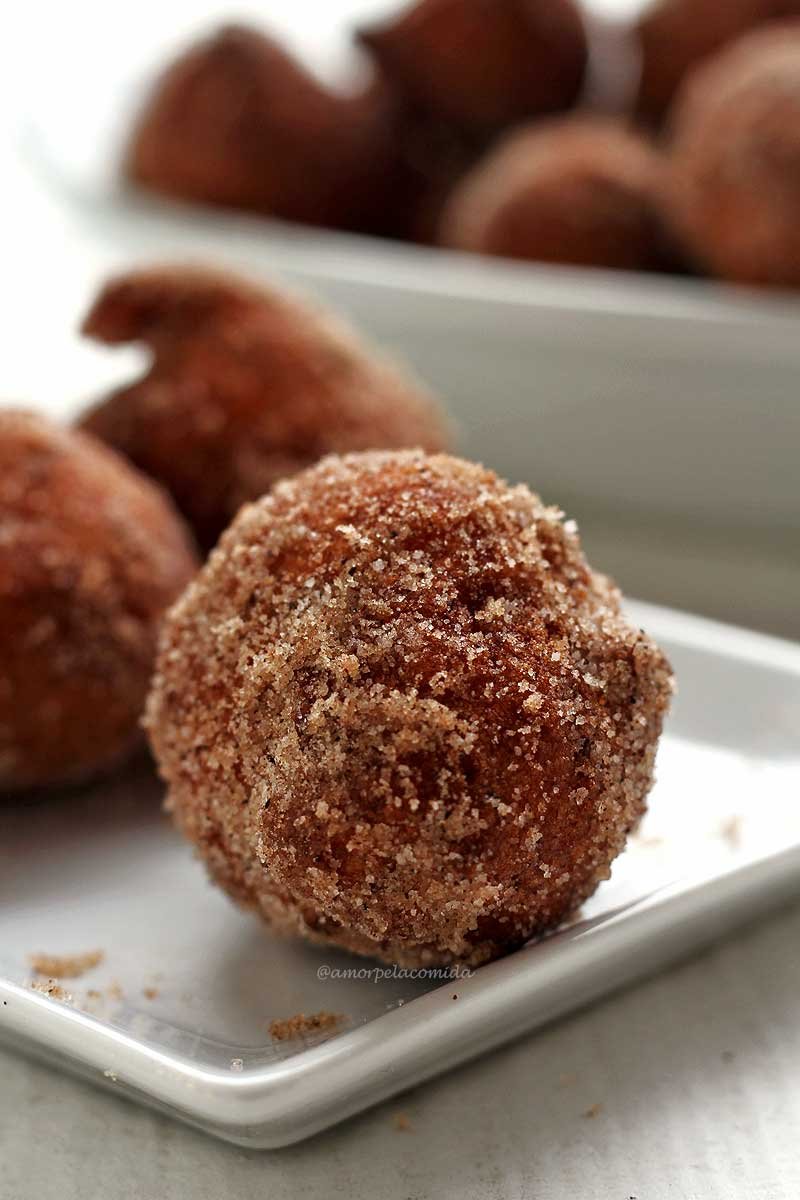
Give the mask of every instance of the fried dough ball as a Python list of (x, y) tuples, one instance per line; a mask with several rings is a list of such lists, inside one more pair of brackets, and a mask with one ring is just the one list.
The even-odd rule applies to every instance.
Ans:
[(636, 35), (641, 55), (641, 72), (637, 108), (642, 117), (654, 123), (662, 121), (684, 77), (698, 63), (755, 26), (771, 19), (800, 14), (800, 0), (657, 0), (647, 7), (637, 22)]
[(408, 101), (435, 117), (452, 124), (470, 135), (483, 138), (511, 123), (530, 116), (565, 109), (574, 102), (583, 82), (587, 58), (586, 36), (580, 12), (572, 0), (419, 0), (393, 21), (359, 31), (358, 40), (372, 53), (382, 70)]
[(164, 609), (173, 602), (198, 567), (187, 531), (164, 493), (116, 455), (87, 435), (66, 431), (37, 415), (0, 409), (0, 791), (78, 781), (114, 764), (138, 742), (140, 717), (154, 660), (157, 627)]
[(481, 962), (511, 949), (570, 915), (596, 888), (644, 811), (657, 743), (671, 688), (670, 668), (656, 645), (621, 614), (617, 589), (586, 565), (573, 525), (523, 487), (510, 488), (488, 470), (453, 458), (408, 451), (331, 456), (242, 511), (167, 622), (145, 719), (175, 818), (221, 885), (278, 929), (399, 963)]
[(250, 210), (308, 224), (383, 231), (384, 209), (392, 206), (397, 166), (388, 127), (391, 115), (385, 90), (373, 87), (351, 97), (330, 91), (273, 40), (246, 26), (227, 26), (189, 48), (170, 65), (157, 82), (136, 124), (123, 169), (132, 180), (163, 193), (193, 201)]
[(698, 263), (720, 278), (738, 282), (795, 287), (800, 283), (800, 20), (772, 25), (744, 37), (694, 72), (677, 100), (672, 125), (670, 197), (675, 226)]
[(325, 314), (281, 292), (266, 290), (236, 277), (205, 270), (175, 267), (136, 271), (111, 281), (103, 290), (83, 324), (85, 333), (108, 344), (142, 341), (152, 352), (152, 363), (142, 378), (108, 396), (84, 417), (81, 425), (121, 452), (165, 486), (205, 547), (212, 545), (243, 502), (259, 497), (278, 479), (298, 471), (329, 452), (376, 447), (420, 446), (436, 451), (449, 440), (444, 417), (422, 385), (361, 343), (348, 329)]
[(659, 209), (662, 174), (662, 158), (645, 140), (611, 119), (568, 117), (524, 128), (507, 136), (455, 189), (441, 217), (440, 240), (451, 247), (513, 258), (633, 270), (659, 267), (665, 258), (666, 246)]

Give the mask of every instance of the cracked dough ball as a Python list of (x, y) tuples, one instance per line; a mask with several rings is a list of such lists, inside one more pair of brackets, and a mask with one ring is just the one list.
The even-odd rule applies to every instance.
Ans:
[(200, 268), (157, 267), (128, 273), (107, 283), (83, 324), (86, 334), (108, 344), (141, 342), (151, 351), (151, 362), (142, 377), (112, 393), (82, 417), (82, 426), (128, 457), (168, 490), (204, 548), (212, 545), (241, 505), (264, 494), (277, 479), (297, 472), (328, 453), (387, 447), (446, 448), (450, 432), (441, 410), (420, 382), (359, 339), (348, 327), (317, 308), (281, 291), (259, 287), (239, 277)]

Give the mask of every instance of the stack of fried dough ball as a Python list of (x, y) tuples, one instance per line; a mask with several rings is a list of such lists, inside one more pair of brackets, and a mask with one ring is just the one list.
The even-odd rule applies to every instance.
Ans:
[(221, 885), (278, 929), (406, 965), (485, 961), (560, 923), (594, 891), (644, 811), (659, 734), (671, 692), (670, 668), (656, 644), (622, 614), (618, 590), (585, 562), (574, 526), (524, 487), (509, 487), (488, 470), (450, 457), (403, 451), (333, 456), (274, 488), (268, 496), (244, 508), (167, 620), (145, 720), (175, 818)]
[(168, 267), (136, 271), (112, 280), (101, 292), (85, 321), (84, 332), (105, 343), (143, 342), (153, 356), (145, 375), (102, 400), (82, 418), (81, 426), (105, 441), (165, 486), (191, 525), (201, 546), (210, 548), (244, 502), (261, 496), (276, 480), (308, 466), (327, 453), (361, 449), (415, 447), (437, 450), (447, 447), (450, 432), (440, 408), (422, 384), (379, 355), (328, 314), (281, 292), (261, 287), (233, 275), (198, 268)]
[(116, 764), (139, 742), (139, 720), (153, 664), (158, 626), (164, 610), (175, 600), (198, 567), (190, 536), (168, 498), (158, 487), (89, 435), (64, 430), (37, 415), (0, 409), (0, 787), (2, 791), (80, 781)]
[[(374, 76), (361, 90), (339, 95), (322, 84), (273, 40), (245, 27), (227, 28), (190, 48), (167, 69), (139, 117), (126, 162), (127, 175), (150, 188), (184, 198), (250, 209), (286, 219), (426, 242), (494, 256), (609, 268), (706, 273), (734, 281), (797, 287), (800, 277), (788, 214), (800, 156), (787, 89), (794, 90), (799, 70), (797, 40), (787, 24), (770, 45), (757, 35), (800, 13), (800, 0), (651, 0), (622, 35), (640, 68), (638, 84), (614, 114), (593, 111), (593, 83), (613, 69), (610, 46), (621, 38), (598, 35), (597, 20), (586, 20), (580, 0), (412, 0), (380, 24), (355, 31)], [(729, 144), (729, 165), (701, 188), (687, 184), (687, 154), (699, 164), (708, 150), (710, 177)], [(706, 213), (718, 204), (723, 232), (710, 228)], [(741, 253), (718, 252), (721, 241), (742, 240)], [(743, 204), (741, 178), (765, 181), (759, 193), (754, 181)], [(781, 38), (780, 85), (770, 74)], [(711, 112), (728, 109), (722, 129)], [(746, 95), (742, 111), (728, 97)]]

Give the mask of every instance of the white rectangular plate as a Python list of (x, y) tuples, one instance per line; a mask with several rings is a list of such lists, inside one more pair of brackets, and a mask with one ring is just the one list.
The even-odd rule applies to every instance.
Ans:
[[(800, 647), (661, 609), (636, 604), (634, 614), (665, 647), (675, 667), (680, 691), (659, 756), (658, 779), (646, 823), (576, 924), (454, 983), (374, 976), (367, 961), (276, 939), (206, 882), (202, 869), (159, 814), (160, 789), (146, 768), (82, 793), (3, 802), (0, 817), (0, 1035), (9, 1042), (236, 1143), (269, 1148), (291, 1143), (673, 961), (800, 891)], [(30, 988), (30, 953), (70, 954), (97, 948), (105, 951), (104, 963), (77, 980), (64, 982), (73, 1002), (55, 1001)], [(324, 1010), (343, 1014), (341, 1029), (312, 1038), (274, 1043), (266, 1030), (271, 1019)], [(360, 971), (362, 978), (335, 978), (337, 970)]]

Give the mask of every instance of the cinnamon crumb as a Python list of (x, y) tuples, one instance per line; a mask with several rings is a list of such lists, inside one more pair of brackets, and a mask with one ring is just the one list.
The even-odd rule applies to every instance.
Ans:
[(288, 1018), (271, 1020), (268, 1028), (270, 1036), (277, 1041), (282, 1041), (297, 1038), (315, 1032), (333, 1029), (341, 1023), (344, 1019), (342, 1015), (329, 1012), (323, 1010), (315, 1014), (307, 1015), (300, 1013)]
[(592, 1105), (582, 1114), (585, 1119), (594, 1119), (598, 1117), (602, 1111), (603, 1107), (601, 1103), (596, 1103)]
[(393, 1124), (396, 1131), (401, 1132), (408, 1132), (412, 1130), (413, 1126), (407, 1114), (399, 1112), (394, 1115)]
[(742, 841), (742, 832), (743, 820), (740, 815), (734, 815), (723, 823), (720, 827), (719, 832), (721, 837), (724, 838), (733, 849), (737, 849), (741, 847)]
[(149, 986), (144, 988), (143, 989), (143, 996), (149, 1000), (155, 1000), (160, 994), (158, 987)]
[(30, 988), (50, 998), (70, 1004), (74, 1002), (72, 994), (59, 985), (55, 979), (51, 978), (46, 981), (36, 980), (30, 982)]
[(72, 955), (55, 955), (42, 953), (30, 954), (27, 959), (37, 975), (55, 978), (77, 978), (96, 967), (104, 961), (105, 952), (100, 949)]

